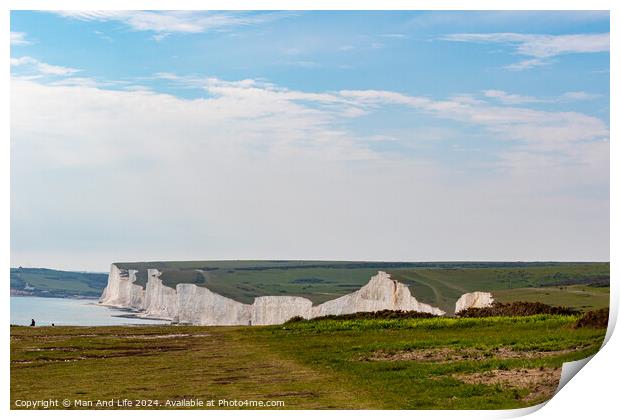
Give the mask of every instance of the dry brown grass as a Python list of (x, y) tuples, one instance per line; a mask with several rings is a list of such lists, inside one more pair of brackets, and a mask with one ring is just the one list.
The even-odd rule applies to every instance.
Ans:
[(533, 369), (494, 370), (482, 372), (454, 375), (457, 379), (468, 384), (497, 385), (504, 388), (521, 389), (527, 389), (528, 393), (521, 397), (522, 400), (527, 401), (545, 400), (552, 397), (559, 384), (561, 372), (561, 368), (543, 368)]

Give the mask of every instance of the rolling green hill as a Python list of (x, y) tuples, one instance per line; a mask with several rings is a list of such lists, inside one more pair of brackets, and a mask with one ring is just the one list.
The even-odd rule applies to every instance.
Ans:
[(27, 295), (51, 297), (68, 297), (75, 296), (96, 298), (100, 296), (107, 283), (108, 274), (104, 273), (76, 272), (55, 270), (43, 268), (20, 268), (10, 268), (10, 286), (12, 295)]
[[(608, 306), (609, 263), (508, 262), (381, 262), (277, 261), (188, 261), (184, 262), (151, 262), (117, 263), (118, 268), (138, 270), (138, 284), (146, 284), (146, 268), (157, 268), (163, 273), (161, 277), (164, 284), (173, 288), (177, 283), (191, 283), (207, 287), (217, 293), (245, 303), (252, 303), (254, 297), (268, 295), (292, 295), (305, 297), (318, 304), (354, 291), (368, 282), (369, 278), (379, 270), (387, 271), (396, 279), (408, 285), (419, 300), (439, 307), (449, 313), (453, 311), (455, 301), (464, 293), (474, 291), (502, 291), (502, 299), (513, 300), (514, 296), (524, 295), (519, 290), (542, 287), (553, 289), (553, 293), (546, 290), (537, 295), (534, 289), (528, 296), (528, 300), (543, 300), (551, 304), (569, 304), (579, 309)], [(570, 295), (566, 285), (587, 285), (604, 286), (597, 290), (596, 297), (582, 305), (574, 292)]]
[[(598, 308), (609, 305), (609, 263), (549, 263), (545, 265), (525, 263), (513, 266), (498, 266), (490, 262), (486, 268), (477, 267), (430, 269), (410, 269), (390, 271), (394, 278), (408, 285), (413, 290), (416, 297), (425, 302), (431, 303), (451, 313), (458, 298), (464, 293), (475, 291), (489, 291), (499, 300), (508, 302), (517, 300), (538, 301), (554, 305), (564, 305), (582, 309)], [(583, 285), (603, 286), (597, 291), (595, 300), (581, 301), (575, 298), (575, 292), (565, 287), (571, 285)], [(527, 290), (527, 295), (522, 291)]]

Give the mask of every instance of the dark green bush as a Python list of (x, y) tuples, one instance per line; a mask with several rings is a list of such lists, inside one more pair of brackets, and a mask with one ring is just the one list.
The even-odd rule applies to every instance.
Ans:
[(581, 312), (572, 308), (557, 306), (553, 306), (537, 302), (519, 302), (503, 303), (496, 301), (491, 307), (479, 308), (470, 308), (460, 311), (455, 315), (459, 317), (472, 318), (498, 316), (525, 316), (545, 314), (550, 315), (575, 315)]
[[(328, 315), (311, 319), (314, 321), (327, 320), (355, 320), (378, 319), (402, 319), (425, 318), (432, 318), (437, 316), (432, 314), (413, 311), (389, 310), (381, 310), (383, 311), (369, 312), (358, 312), (349, 314), (335, 315)], [(291, 323), (305, 321), (304, 317), (296, 316), (287, 321), (287, 323)]]

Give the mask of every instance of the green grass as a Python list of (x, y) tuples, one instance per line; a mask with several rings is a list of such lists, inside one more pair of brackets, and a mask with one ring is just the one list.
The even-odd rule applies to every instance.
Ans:
[[(505, 297), (512, 301), (510, 296), (517, 295), (510, 292), (501, 292), (513, 289), (536, 288), (547, 286), (555, 286), (565, 284), (578, 284), (585, 285), (609, 279), (609, 263), (552, 263), (545, 265), (531, 265), (508, 267), (495, 267), (491, 265), (485, 268), (473, 267), (460, 268), (418, 269), (390, 270), (394, 278), (408, 285), (415, 295), (422, 301), (439, 307), (449, 313), (453, 314), (455, 301), (464, 293), (475, 291), (489, 291), (501, 301), (501, 297)], [(558, 289), (554, 294), (546, 298), (545, 304), (560, 305), (571, 298), (570, 289)], [(609, 305), (608, 289), (601, 288), (600, 292), (607, 292), (605, 307)], [(536, 293), (532, 293), (529, 300), (538, 302)]]
[[(574, 329), (575, 316), (538, 316), (514, 318), (455, 319), (445, 318), (393, 320), (354, 320), (350, 321), (314, 320), (267, 327), (184, 327), (180, 326), (11, 328), (11, 404), (17, 399), (104, 399), (117, 398), (166, 400), (183, 398), (283, 400), (286, 408), (469, 409), (517, 408), (539, 403), (549, 396), (533, 393), (535, 385), (491, 385), (467, 383), (458, 376), (497, 370), (513, 372), (517, 369), (558, 369), (563, 362), (584, 358), (598, 351), (605, 334), (605, 329)], [(415, 360), (372, 360), (373, 355), (379, 352), (392, 355), (420, 349), (455, 353), (474, 351), (482, 358), (431, 362)], [(521, 352), (519, 357), (501, 357), (502, 351)]]
[[(309, 365), (328, 366), (354, 383), (367, 384), (369, 391), (374, 391), (375, 399), (383, 403), (382, 408), (475, 409), (523, 407), (523, 401), (515, 398), (508, 389), (466, 384), (454, 379), (453, 374), (486, 371), (497, 369), (515, 369), (549, 367), (560, 367), (563, 362), (586, 357), (600, 346), (605, 331), (595, 330), (575, 330), (571, 327), (576, 317), (548, 316), (509, 318), (504, 317), (480, 319), (452, 319), (440, 318), (428, 319), (301, 322), (287, 325), (285, 331), (273, 328), (272, 333), (278, 337), (279, 351), (298, 359)], [(451, 363), (435, 363), (404, 361), (366, 362), (364, 358), (379, 350), (390, 352), (407, 351), (420, 348), (429, 349), (447, 348), (458, 349), (477, 349), (488, 352), (488, 358), (480, 361), (463, 361)], [(504, 360), (493, 358), (497, 348), (507, 348), (531, 351), (576, 350), (559, 356), (543, 357), (529, 360), (517, 359)], [(297, 343), (303, 343), (301, 350)]]
[(77, 272), (54, 270), (42, 268), (11, 268), (10, 273), (10, 282), (12, 290), (22, 291), (39, 296), (60, 297), (64, 297), (76, 295), (90, 297), (97, 297), (101, 295), (103, 289), (106, 285), (108, 276), (106, 273), (95, 273)]
[[(262, 339), (251, 329), (222, 327), (216, 328), (151, 326), (147, 327), (47, 328), (12, 328), (11, 361), (11, 398), (12, 408), (16, 399), (95, 399), (128, 398), (134, 400), (179, 400), (184, 398), (223, 399), (284, 400), (287, 408), (370, 408), (370, 403), (349, 401), (349, 393), (356, 390), (333, 381), (333, 376), (303, 365), (292, 358), (283, 357), (271, 348), (269, 340)], [(187, 337), (151, 339), (142, 338), (162, 334), (192, 334)]]
[(357, 290), (369, 281), (370, 277), (377, 273), (377, 269), (349, 269), (317, 268), (301, 269), (270, 269), (250, 271), (219, 270), (206, 273), (207, 279), (206, 285), (213, 291), (246, 303), (252, 303), (256, 296), (273, 295), (292, 295), (305, 297), (318, 304)]
[(531, 301), (540, 302), (552, 305), (569, 307), (584, 311), (603, 308), (609, 306), (610, 291), (609, 287), (595, 287), (579, 285), (570, 285), (566, 286), (525, 288), (500, 290), (492, 292), (495, 298), (503, 302), (526, 301)]

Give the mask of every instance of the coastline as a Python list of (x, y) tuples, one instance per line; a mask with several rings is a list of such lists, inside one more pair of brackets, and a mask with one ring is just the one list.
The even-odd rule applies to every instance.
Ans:
[(97, 298), (57, 298), (34, 296), (10, 296), (10, 324), (27, 326), (33, 318), (38, 326), (50, 326), (54, 324), (58, 326), (100, 326), (158, 324), (169, 324), (171, 320), (147, 318), (142, 317), (130, 310), (100, 305)]
[(19, 293), (15, 293), (12, 288), (10, 293), (10, 297), (16, 297), (39, 298), (47, 298), (62, 299), (85, 300), (98, 300), (99, 298), (98, 296), (72, 295), (51, 295), (39, 294)]

